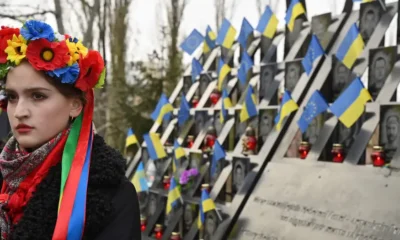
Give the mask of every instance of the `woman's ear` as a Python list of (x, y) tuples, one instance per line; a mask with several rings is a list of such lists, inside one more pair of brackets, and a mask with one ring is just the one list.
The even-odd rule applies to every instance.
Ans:
[(76, 118), (81, 112), (83, 108), (83, 104), (81, 100), (77, 98), (73, 98), (71, 101), (70, 106), (70, 117)]

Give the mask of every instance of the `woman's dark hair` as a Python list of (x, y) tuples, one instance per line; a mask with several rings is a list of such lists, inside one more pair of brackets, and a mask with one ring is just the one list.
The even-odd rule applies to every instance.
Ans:
[(85, 105), (87, 101), (85, 97), (85, 93), (79, 89), (74, 87), (72, 84), (69, 84), (63, 83), (58, 79), (53, 78), (45, 74), (44, 73), (45, 78), (48, 83), (52, 85), (64, 96), (68, 98), (77, 98), (82, 101), (82, 104)]

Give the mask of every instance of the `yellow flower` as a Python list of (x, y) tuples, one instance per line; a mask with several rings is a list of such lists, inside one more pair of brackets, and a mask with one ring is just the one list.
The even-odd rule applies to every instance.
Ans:
[(70, 41), (68, 38), (66, 41), (66, 43), (69, 49), (70, 59), (68, 63), (69, 66), (73, 65), (75, 63), (79, 60), (81, 54), (83, 58), (84, 57), (87, 55), (88, 51), (88, 49), (83, 45), (81, 41), (79, 41), (75, 43), (74, 41)]
[(26, 57), (27, 43), (27, 41), (20, 35), (17, 37), (14, 33), (12, 40), (7, 40), (8, 47), (5, 49), (5, 53), (7, 53), (7, 60), (9, 60), (17, 65), (19, 65), (22, 60)]

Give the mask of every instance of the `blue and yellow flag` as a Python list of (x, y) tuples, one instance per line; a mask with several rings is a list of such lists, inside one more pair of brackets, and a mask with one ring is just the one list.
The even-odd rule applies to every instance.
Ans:
[(186, 121), (190, 118), (190, 106), (184, 94), (182, 94), (181, 98), (180, 107), (177, 118), (178, 118), (178, 126), (180, 126), (184, 125)]
[(127, 134), (125, 147), (128, 147), (132, 145), (137, 143), (138, 141), (132, 129), (133, 128), (129, 128)]
[(368, 101), (372, 99), (372, 98), (369, 92), (364, 86), (360, 79), (361, 78), (356, 77), (353, 81), (337, 99), (330, 107), (331, 112), (349, 129), (360, 117), (364, 111), (365, 105)]
[(227, 108), (231, 108), (232, 107), (232, 103), (229, 97), (228, 93), (226, 89), (224, 89), (222, 93), (222, 101), (220, 115), (220, 122), (223, 123), (227, 120), (228, 115), (228, 111)]
[(212, 161), (211, 164), (210, 173), (211, 177), (213, 177), (216, 171), (218, 161), (225, 158), (226, 156), (226, 155), (225, 151), (217, 139), (214, 144), (213, 151)]
[(151, 133), (143, 135), (143, 137), (146, 143), (149, 156), (152, 160), (155, 160), (163, 158), (167, 156), (167, 155), (159, 137), (157, 133)]
[(191, 72), (192, 78), (192, 82), (195, 82), (198, 76), (200, 76), (203, 70), (203, 67), (199, 61), (195, 58), (193, 58), (192, 61), (192, 67)]
[(143, 162), (140, 162), (135, 173), (131, 182), (132, 182), (135, 187), (136, 191), (139, 192), (148, 191), (149, 189), (145, 173), (144, 168)]
[(251, 24), (250, 24), (246, 18), (244, 18), (242, 22), (241, 30), (238, 37), (238, 41), (243, 48), (246, 49), (247, 47), (247, 41), (249, 36), (253, 34), (254, 29)]
[(184, 150), (178, 142), (179, 141), (175, 140), (174, 145), (174, 155), (176, 159), (179, 159), (186, 156), (186, 155)]
[(243, 51), (242, 53), (240, 65), (237, 76), (243, 86), (246, 84), (247, 80), (247, 75), (249, 70), (251, 70), (254, 65), (254, 63), (250, 56), (248, 55), (247, 51)]
[(225, 64), (221, 57), (220, 57), (218, 68), (218, 86), (217, 86), (219, 91), (223, 90), (222, 89), (223, 83), (226, 78), (231, 71), (231, 69), (228, 64)]
[(310, 43), (306, 54), (302, 61), (302, 64), (308, 76), (310, 74), (313, 67), (313, 64), (316, 59), (324, 54), (324, 51), (318, 39), (315, 35), (312, 35), (311, 41)]
[(297, 103), (293, 100), (291, 96), (290, 91), (285, 91), (284, 95), (283, 96), (281, 106), (279, 111), (276, 117), (275, 118), (275, 122), (277, 130), (279, 131), (281, 128), (282, 123), (286, 116), (288, 116), (294, 111), (298, 109), (298, 107)]
[(194, 54), (193, 53), (200, 45), (204, 40), (204, 36), (198, 31), (195, 29), (194, 29), (187, 38), (183, 41), (181, 45), (180, 44), (181, 49), (188, 53), (190, 55)]
[(349, 69), (351, 69), (355, 62), (362, 52), (364, 47), (364, 42), (356, 24), (355, 22), (351, 27), (349, 31), (347, 33), (344, 39), (339, 47), (336, 57)]
[(325, 99), (322, 95), (317, 89), (312, 95), (309, 100), (305, 107), (305, 108), (300, 118), (297, 122), (300, 129), (303, 134), (315, 117), (324, 112), (329, 108), (329, 106)]
[(177, 184), (174, 177), (171, 178), (170, 186), (168, 194), (167, 204), (166, 209), (166, 214), (169, 214), (172, 210), (173, 208), (177, 206), (178, 200), (181, 199), (181, 194), (180, 192)]
[(363, 3), (376, 1), (374, 0), (353, 0), (353, 2), (362, 2)]
[(215, 41), (217, 37), (216, 36), (216, 35), (212, 30), (210, 26), (207, 26), (205, 38), (203, 46), (203, 53), (208, 53), (213, 49), (214, 49), (216, 45)]
[(240, 113), (240, 122), (243, 122), (247, 120), (252, 117), (256, 116), (258, 114), (256, 106), (257, 100), (256, 102), (256, 97), (254, 93), (254, 91), (251, 85), (249, 85), (248, 88), (245, 99), (243, 104), (242, 109)]
[(199, 211), (198, 226), (199, 230), (201, 228), (205, 221), (205, 213), (210, 212), (208, 211), (216, 210), (216, 207), (214, 202), (210, 197), (206, 189), (203, 189), (202, 191), (200, 204), (199, 207)]
[(173, 104), (170, 104), (168, 99), (166, 95), (163, 93), (161, 96), (156, 108), (151, 115), (151, 117), (156, 123), (161, 124), (164, 118), (168, 113), (173, 111), (174, 109), (172, 105)]
[(259, 21), (258, 25), (256, 29), (258, 32), (262, 33), (262, 35), (268, 38), (272, 39), (274, 36), (276, 32), (277, 28), (279, 22), (278, 19), (271, 9), (270, 6), (267, 6), (264, 12)]
[(287, 26), (290, 32), (292, 32), (294, 28), (295, 21), (297, 17), (305, 13), (305, 10), (302, 4), (299, 0), (291, 0), (291, 2), (288, 8), (285, 18)]
[(227, 19), (224, 19), (216, 40), (216, 44), (219, 45), (220, 45), (228, 49), (230, 49), (232, 46), (234, 42), (236, 35), (237, 31), (236, 30)]

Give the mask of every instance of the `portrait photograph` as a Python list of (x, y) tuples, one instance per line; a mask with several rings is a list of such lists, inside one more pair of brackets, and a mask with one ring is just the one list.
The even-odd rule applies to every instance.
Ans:
[(302, 137), (303, 141), (305, 141), (309, 143), (310, 145), (314, 145), (318, 140), (319, 135), (322, 128), (324, 124), (325, 118), (325, 114), (322, 113), (313, 119), (304, 133)]
[(240, 122), (240, 109), (236, 110), (235, 111), (235, 140), (236, 144), (237, 144), (241, 137), (245, 132), (247, 125), (247, 123), (245, 122)]
[(385, 83), (388, 76), (391, 72), (396, 61), (397, 51), (397, 47), (385, 47), (381, 48), (371, 49), (369, 54), (369, 69), (368, 76), (369, 74), (368, 85), (368, 89), (373, 99), (375, 100), (379, 94), (380, 91)]
[(192, 85), (192, 79), (191, 75), (187, 76), (184, 76), (183, 79), (183, 84), (182, 91), (186, 97), (186, 95), (187, 95)]
[(298, 60), (290, 61), (285, 63), (285, 80), (284, 84), (285, 90), (287, 90), (291, 92), (294, 90), (303, 72), (304, 72), (303, 69), (302, 62), (301, 64), (302, 59), (296, 59)]
[(220, 110), (214, 110), (213, 117), (213, 125), (217, 133), (217, 135), (218, 137), (222, 130), (223, 129), (224, 123), (221, 123), (220, 116)]
[(196, 223), (198, 216), (198, 206), (197, 204), (185, 203), (184, 206), (184, 212), (182, 217), (183, 235), (187, 234), (192, 226), (195, 221)]
[(343, 90), (347, 88), (347, 86), (351, 83), (353, 79), (357, 76), (340, 61), (335, 57), (337, 56), (332, 56), (332, 65), (333, 63), (332, 70), (332, 91), (333, 97), (332, 102), (341, 94)]
[(390, 162), (397, 150), (400, 143), (399, 141), (400, 131), (399, 133), (400, 121), (400, 105), (387, 105), (385, 106), (381, 106), (380, 131), (380, 144), (384, 149), (385, 154), (387, 162)]
[(275, 76), (277, 72), (277, 65), (275, 64), (269, 64), (261, 66), (260, 73), (260, 82), (259, 87), (260, 85), (259, 92), (259, 99), (266, 99), (268, 90), (268, 88), (274, 80)]
[(365, 119), (365, 115), (364, 114), (349, 128), (348, 128), (343, 124), (339, 121), (337, 126), (335, 130), (335, 143), (339, 143), (342, 144), (343, 148), (346, 153), (350, 150), (351, 146), (355, 141), (356, 138), (359, 133), (363, 123)]
[(203, 130), (205, 131), (207, 129), (204, 129), (205, 126), (207, 122), (208, 118), (208, 111), (206, 110), (196, 110), (194, 115), (195, 119), (194, 127), (195, 129), (195, 134), (194, 138), (196, 139), (198, 134)]
[(244, 182), (246, 176), (249, 170), (250, 166), (250, 162), (248, 158), (240, 158), (234, 157), (233, 160), (232, 180), (233, 184), (233, 189), (236, 194), (240, 189)]
[(206, 213), (205, 214), (205, 219), (203, 235), (203, 239), (206, 240), (210, 240), (214, 239), (212, 237), (218, 227), (219, 223), (219, 221), (217, 213), (213, 210)]
[(162, 196), (152, 192), (149, 192), (148, 199), (147, 214), (147, 218), (149, 218), (153, 216), (156, 213), (158, 205), (159, 206), (163, 206), (165, 201), (163, 201), (163, 197)]
[[(296, 41), (299, 37), (300, 33), (302, 29), (303, 22), (305, 22), (305, 20), (301, 17), (299, 17), (295, 19), (294, 28), (292, 32), (286, 27), (285, 47), (285, 57), (289, 52), (291, 48), (292, 48)], [(302, 16), (304, 16), (303, 14)]]
[(311, 32), (316, 35), (322, 47), (325, 48), (328, 46), (329, 42), (333, 35), (333, 33), (328, 31), (328, 29), (332, 21), (332, 13), (324, 13), (324, 14), (313, 16), (311, 20)]
[(270, 132), (273, 130), (274, 126), (274, 120), (276, 113), (277, 115), (277, 110), (275, 109), (261, 109), (259, 110), (258, 121), (258, 137), (260, 144), (260, 148), (262, 143), (266, 142), (266, 140)]
[(200, 75), (199, 84), (197, 91), (198, 95), (202, 97), (204, 93), (208, 87), (209, 84), (212, 80), (211, 76), (207, 73), (205, 73)]
[(360, 32), (363, 39), (366, 44), (376, 28), (383, 13), (383, 11), (378, 1), (373, 1), (375, 2), (370, 2), (362, 4), (361, 4), (360, 8), (359, 23), (360, 21), (359, 28)]

